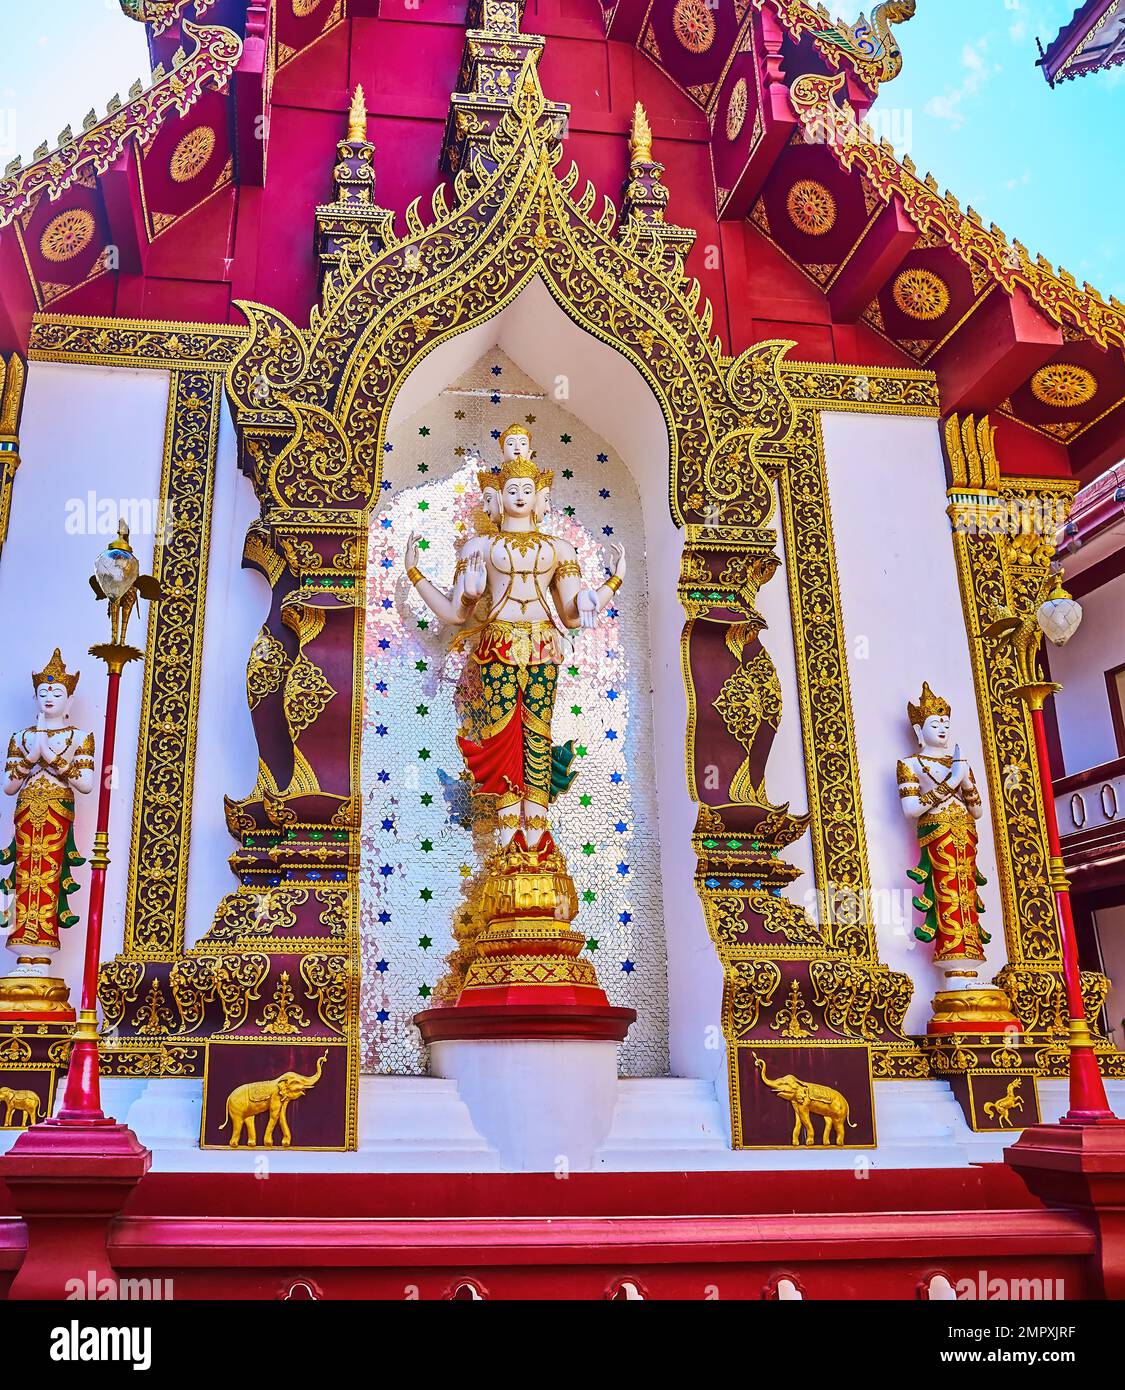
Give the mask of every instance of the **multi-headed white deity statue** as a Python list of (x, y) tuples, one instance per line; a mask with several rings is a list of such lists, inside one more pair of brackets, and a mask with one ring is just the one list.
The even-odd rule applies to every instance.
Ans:
[(468, 717), (458, 742), (478, 794), (495, 795), (501, 843), (507, 845), (519, 834), (530, 849), (551, 844), (546, 809), (573, 779), (573, 746), (551, 744), (551, 725), (565, 630), (592, 626), (623, 582), (626, 567), (623, 546), (614, 545), (609, 577), (593, 587), (584, 583), (574, 546), (539, 529), (547, 511), (553, 474), (540, 468), (532, 456), (530, 430), (513, 424), (501, 436), (502, 462), (498, 471), (478, 473), (488, 528), (462, 545), (451, 594), (444, 593), (418, 570), (418, 545), (411, 535), (405, 558), (407, 573), (425, 603), (441, 621), (457, 627), (472, 622), (457, 642), (478, 639), (463, 681), (462, 706)]

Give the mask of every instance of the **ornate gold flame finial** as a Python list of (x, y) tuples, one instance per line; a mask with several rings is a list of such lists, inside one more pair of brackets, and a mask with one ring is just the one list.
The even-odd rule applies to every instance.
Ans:
[(367, 142), (367, 114), (364, 91), (361, 84), (357, 84), (352, 99), (348, 115), (347, 140)]
[(934, 694), (928, 684), (924, 681), (918, 704), (908, 702), (908, 717), (912, 727), (922, 725), (927, 718), (934, 716), (944, 716), (948, 717), (951, 713), (951, 707), (945, 699)]
[(42, 671), (32, 673), (33, 687), (36, 691), (41, 684), (58, 684), (63, 686), (69, 695), (72, 695), (79, 679), (79, 672), (68, 673), (59, 648), (56, 647), (50, 660)]
[(651, 127), (642, 103), (638, 101), (635, 105), (630, 138), (630, 163), (644, 162), (653, 163), (652, 141), (653, 137)]

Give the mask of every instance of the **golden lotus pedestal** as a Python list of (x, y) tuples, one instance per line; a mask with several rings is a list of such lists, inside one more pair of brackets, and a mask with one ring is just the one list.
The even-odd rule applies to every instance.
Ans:
[(578, 897), (564, 858), (547, 832), (530, 849), (520, 831), (508, 845), (494, 856), (481, 898), (481, 917), (488, 925), (474, 942), (474, 953), (455, 1007), (433, 1008), (416, 1015), (415, 1021), (427, 1041), (471, 1037), (577, 1037), (621, 1040), (635, 1017), (635, 1011), (611, 1007), (590, 960), (581, 958), (586, 938), (571, 925), (578, 912)]
[(1022, 1032), (1022, 1025), (1011, 1009), (1010, 1001), (1003, 990), (991, 986), (937, 991), (932, 1002), (932, 1017), (926, 1029), (929, 1035), (961, 1034), (966, 1035), (989, 1034), (1018, 1034)]
[(0, 1019), (12, 1021), (35, 1019), (48, 1015), (51, 1022), (73, 1021), (76, 1015), (70, 1002), (69, 991), (66, 981), (57, 977), (33, 975), (12, 975), (0, 978)]

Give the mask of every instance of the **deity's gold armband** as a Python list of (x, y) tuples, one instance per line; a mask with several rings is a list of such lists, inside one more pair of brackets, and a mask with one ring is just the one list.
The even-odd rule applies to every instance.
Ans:
[(605, 580), (605, 585), (612, 593), (616, 593), (622, 585), (623, 581), (618, 575), (614, 574)]
[(410, 566), (406, 571), (407, 576), (411, 583), (416, 587), (425, 577), (423, 573), (415, 566)]

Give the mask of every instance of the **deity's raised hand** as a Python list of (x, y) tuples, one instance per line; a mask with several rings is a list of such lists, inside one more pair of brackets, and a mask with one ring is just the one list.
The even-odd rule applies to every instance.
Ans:
[(464, 594), (475, 601), (484, 595), (488, 579), (486, 563), (482, 553), (478, 550), (468, 559), (463, 575)]
[(404, 557), (404, 565), (405, 569), (409, 570), (417, 567), (419, 552), (418, 542), (415, 533), (412, 531), (409, 536), (406, 545)]
[(622, 543), (614, 543), (611, 547), (611, 571), (619, 580), (624, 580), (626, 573), (626, 564), (625, 549)]

